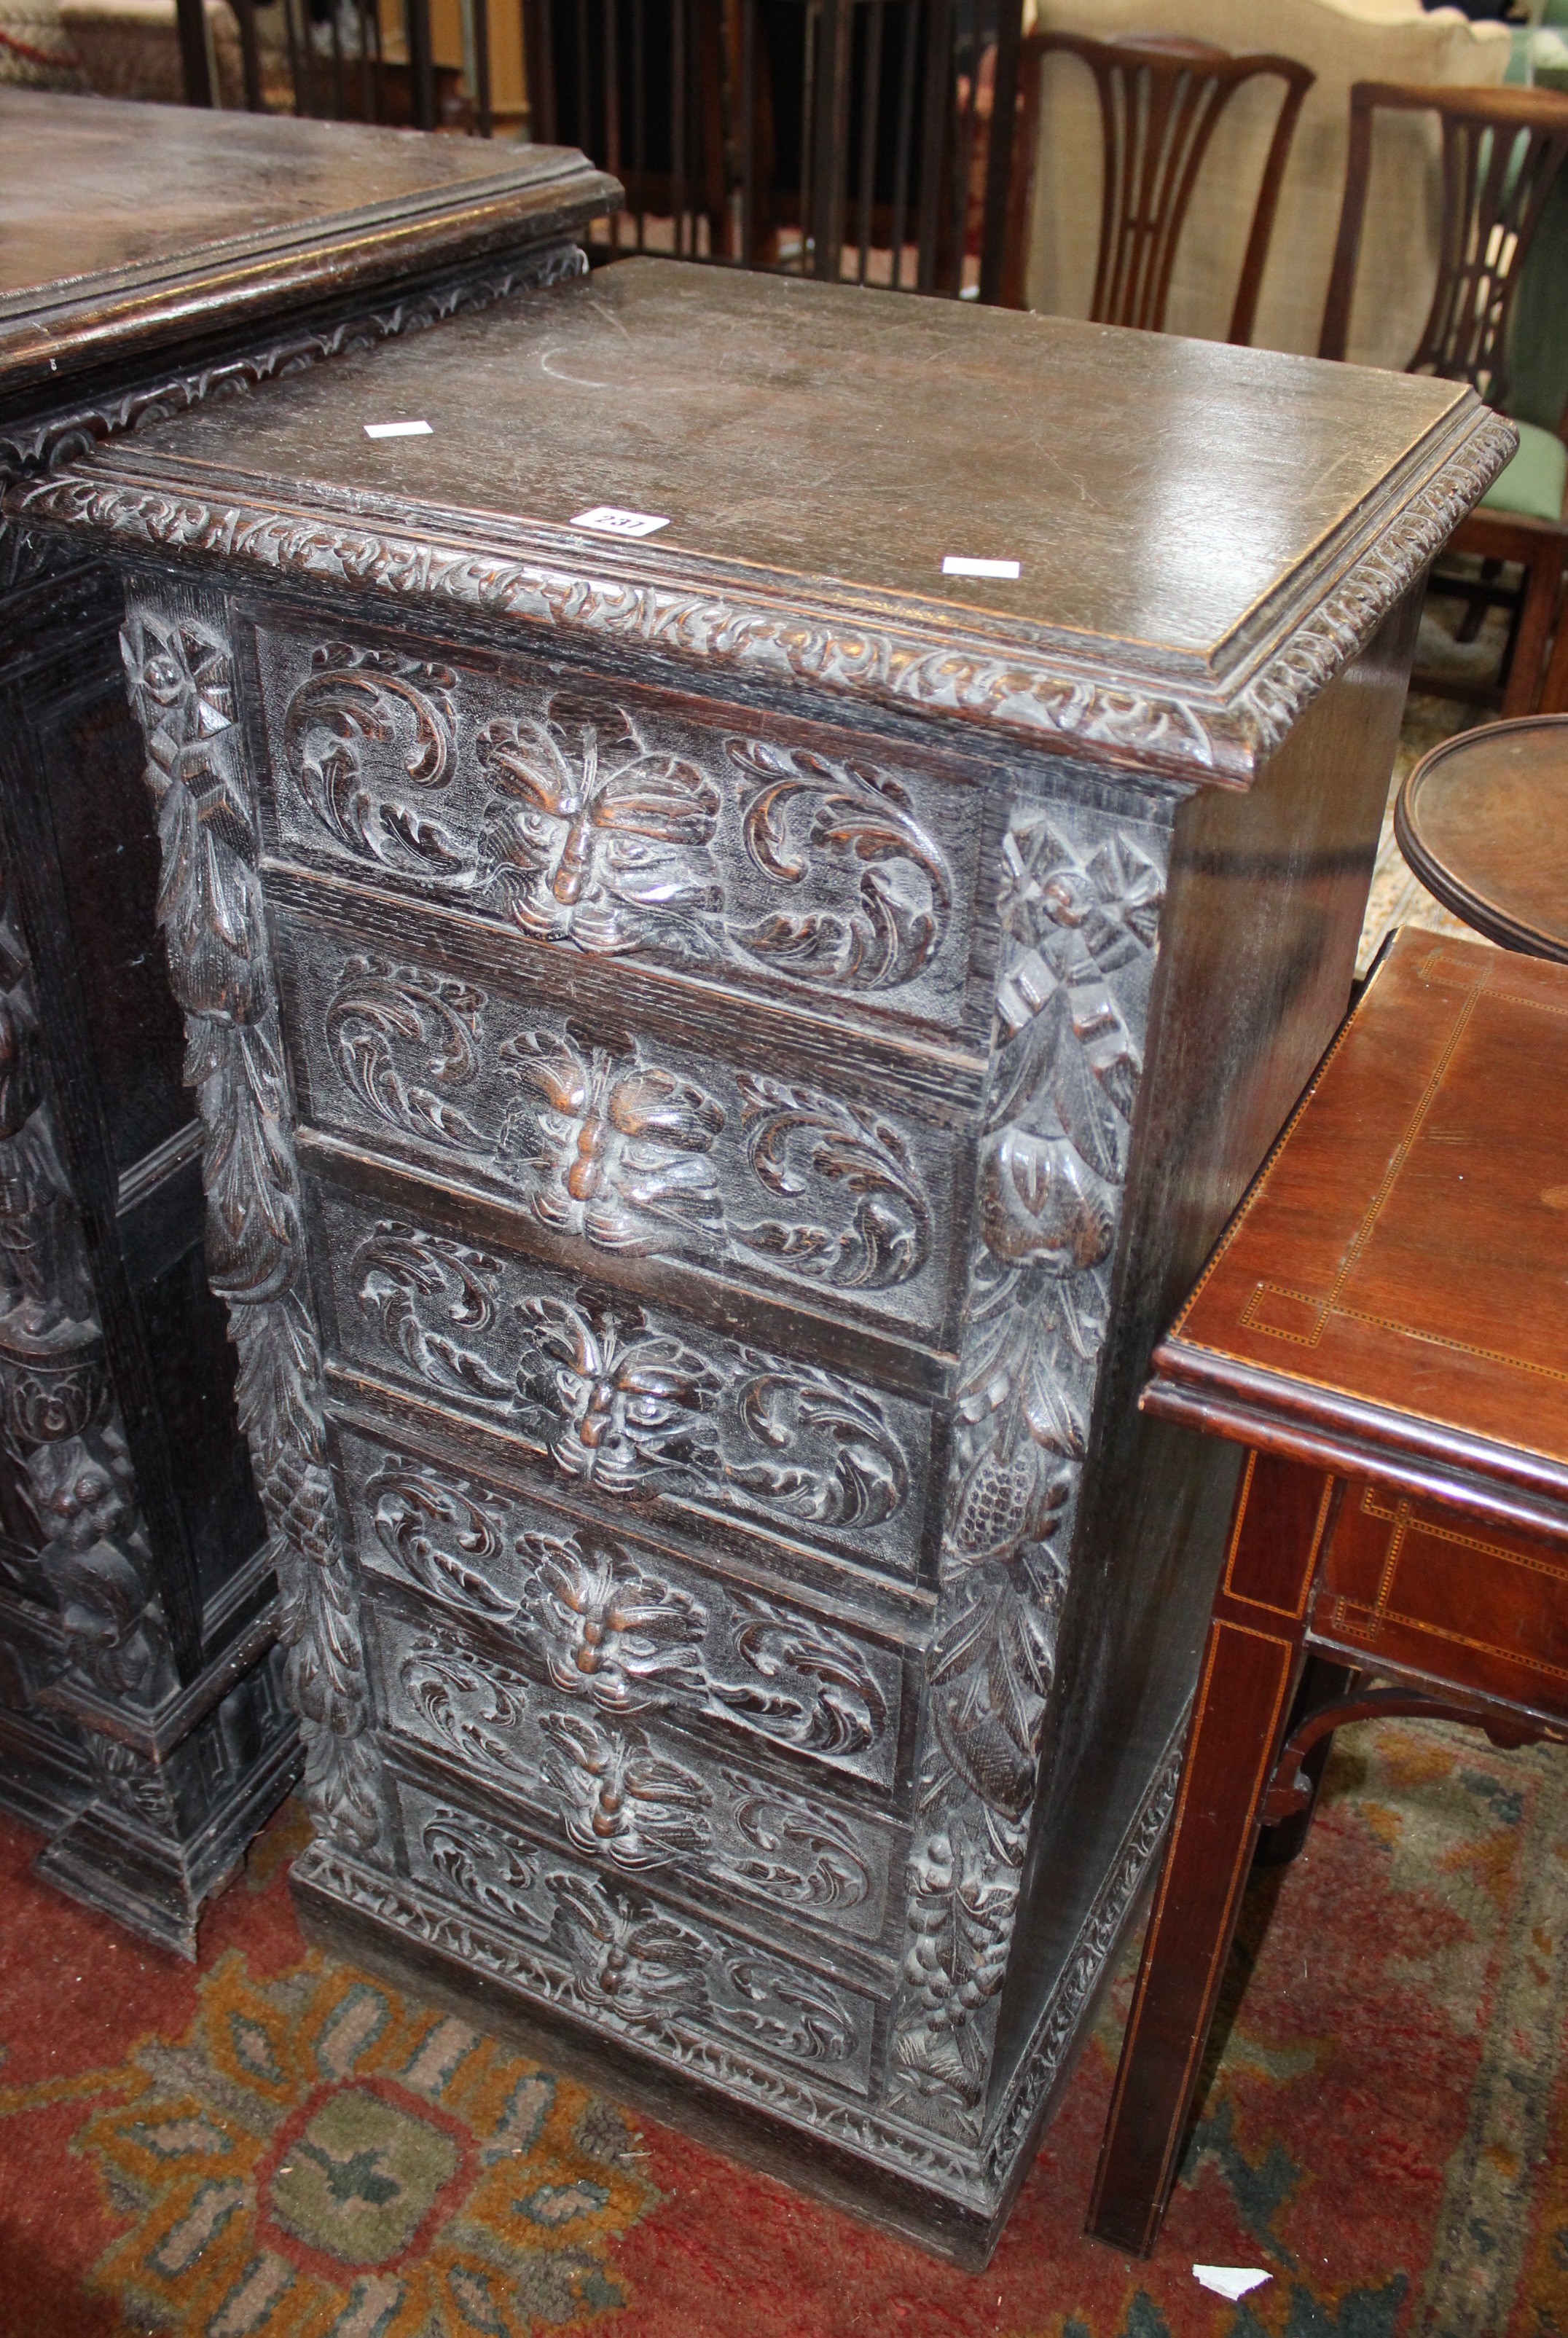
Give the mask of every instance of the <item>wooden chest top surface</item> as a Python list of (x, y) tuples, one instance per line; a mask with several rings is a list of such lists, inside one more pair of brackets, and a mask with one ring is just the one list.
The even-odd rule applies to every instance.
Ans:
[(1250, 1410), (1431, 1455), (1482, 1474), (1531, 1484), (1559, 1500), (1568, 1497), (1568, 1199), (1562, 1102), (1568, 1078), (1568, 970), (1540, 960), (1406, 929), (1396, 941), (1154, 1362), (1160, 1377)]
[(166, 340), (191, 337), (214, 310), (250, 307), (281, 276), (298, 297), (314, 287), (386, 278), (413, 256), (408, 237), (445, 239), (456, 260), (509, 229), (513, 238), (567, 199), (578, 221), (618, 201), (619, 190), (571, 149), (518, 147), (381, 128), (74, 97), (0, 89), (0, 393), (37, 376), (46, 385), (147, 330), (154, 309)]
[[(844, 684), (911, 694), (1008, 719), (1004, 701), (1035, 691), (1041, 654), (1114, 678), (1122, 692), (1193, 693), (1220, 713), (1281, 653), (1292, 673), (1234, 719), (1243, 771), (1228, 771), (1203, 709), (1156, 706), (1114, 741), (1144, 760), (1245, 778), (1262, 734), (1289, 727), (1289, 694), (1310, 694), (1404, 583), (1415, 542), (1387, 551), (1415, 506), (1439, 537), (1507, 449), (1504, 432), (1465, 387), (1026, 315), (642, 259), (150, 430), (82, 469), (230, 515), (226, 524), (181, 535), (245, 556), (249, 517), (398, 532), (416, 558), (354, 563), (357, 584), (419, 594), (441, 565), (437, 545), (535, 558), (644, 596), (606, 627), (690, 650), (702, 599), (720, 631), (738, 605), (831, 614), (819, 668)], [(598, 505), (628, 508), (668, 522), (640, 545), (573, 529), (575, 516)], [(1054, 680), (1049, 722), (1112, 737), (1117, 711), (1079, 718)], [(944, 575), (946, 556), (1018, 561), (1017, 580)], [(918, 635), (918, 691), (887, 638), (897, 627)], [(366, 423), (426, 420), (428, 436), (372, 440)], [(1356, 604), (1323, 625), (1317, 614), (1336, 591)], [(735, 626), (702, 654), (743, 655)], [(505, 613), (505, 592), (475, 584), (470, 595)], [(977, 661), (1004, 662), (977, 683)]]

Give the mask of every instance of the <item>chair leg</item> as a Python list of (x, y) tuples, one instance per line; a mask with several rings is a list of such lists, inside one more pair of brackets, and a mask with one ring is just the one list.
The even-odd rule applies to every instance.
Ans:
[(1558, 618), (1556, 635), (1541, 695), (1539, 711), (1544, 713), (1568, 713), (1568, 599), (1565, 600)]
[(1224, 1580), (1216, 1597), (1176, 1809), (1131, 2011), (1085, 2230), (1141, 2256), (1150, 2253), (1162, 2223), (1191, 2097), (1259, 1832), (1259, 1813), (1281, 1746), (1303, 1658), (1303, 1623), (1311, 1576), (1328, 1516), (1332, 1481), (1298, 1463), (1251, 1454), (1239, 1488)]
[(1500, 712), (1505, 718), (1526, 715), (1535, 711), (1542, 682), (1542, 669), (1563, 571), (1563, 551), (1560, 539), (1545, 542), (1527, 565), (1523, 600), (1516, 624)]
[[(1466, 644), (1474, 643), (1479, 635), (1489, 604), (1484, 596), (1477, 594), (1469, 604), (1454, 637), (1456, 643)], [(1483, 559), (1479, 582), (1484, 585), (1494, 584), (1501, 574), (1504, 563), (1496, 559)]]

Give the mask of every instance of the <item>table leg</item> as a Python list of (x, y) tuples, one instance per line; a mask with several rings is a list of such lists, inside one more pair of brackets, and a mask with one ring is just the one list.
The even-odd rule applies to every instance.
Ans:
[(1086, 2225), (1088, 2233), (1143, 2255), (1158, 2235), (1175, 2171), (1185, 2122), (1257, 1839), (1260, 1806), (1282, 1744), (1301, 1666), (1308, 1595), (1331, 1509), (1336, 1480), (1300, 1464), (1252, 1452), (1239, 1487), (1221, 1583), (1215, 1600), (1175, 1812), (1130, 2016)]

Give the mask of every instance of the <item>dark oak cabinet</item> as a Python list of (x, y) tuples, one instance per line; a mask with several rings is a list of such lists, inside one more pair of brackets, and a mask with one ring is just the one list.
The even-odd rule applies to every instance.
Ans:
[[(233, 1414), (234, 1357), (202, 1264), (201, 1140), (155, 913), (159, 860), (118, 645), (124, 604), (118, 577), (83, 545), (53, 549), (7, 523), (0, 543), (0, 1803), (47, 1832), (42, 1871), (155, 1940), (191, 1951), (200, 1901), (226, 1874), (299, 1767), (298, 1733), (283, 1691), (274, 1559)], [(573, 239), (614, 190), (576, 157), (312, 124), (38, 96), (0, 91), (0, 477), (35, 476), (101, 440), (583, 266)]]
[[(126, 658), (163, 846), (162, 925), (204, 1124), (210, 1256), (240, 1355), (240, 1405), (293, 1612), (316, 1838), (295, 1875), (313, 1922), (789, 2173), (972, 2263), (984, 2260), (1114, 1954), (1165, 1823), (1234, 1466), (1134, 1407), (1150, 1351), (1343, 1013), (1400, 717), (1424, 566), (1506, 457), (1511, 434), (1463, 388), (938, 302), (637, 260), (143, 432), (8, 496), (15, 518), (127, 571)], [(364, 436), (372, 414), (429, 421), (390, 450)], [(657, 525), (626, 540), (586, 522), (604, 506)]]

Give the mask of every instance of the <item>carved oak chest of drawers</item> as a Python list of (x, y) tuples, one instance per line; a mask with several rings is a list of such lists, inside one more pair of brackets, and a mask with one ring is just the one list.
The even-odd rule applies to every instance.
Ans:
[[(232, 1355), (202, 1268), (200, 1135), (181, 1079), (182, 1038), (155, 930), (157, 861), (118, 649), (121, 585), (87, 544), (50, 546), (14, 525), (0, 526), (0, 1803), (46, 1832), (40, 1872), (162, 1943), (191, 1952), (200, 1902), (230, 1871), (299, 1767), (298, 1738), (279, 1679), (274, 1568), (233, 1411)], [(49, 96), (0, 89), (0, 481), (47, 471), (94, 442), (586, 265), (573, 239), (618, 191), (574, 154), (309, 123)]]
[[(1510, 436), (1463, 389), (1040, 319), (641, 260), (142, 436), (11, 497), (11, 509), (103, 547), (130, 572), (124, 649), (164, 853), (163, 923), (205, 1131), (210, 1255), (240, 1351), (240, 1406), (281, 1542), (317, 1837), (295, 1875), (308, 1913), (648, 2097), (971, 2262), (992, 2241), (1159, 1840), (1230, 1488), (1224, 1460), (1133, 1409), (1150, 1341), (1240, 1194), (1344, 1008), (1427, 558), (1504, 457)], [(663, 524), (628, 542), (574, 523), (605, 505)], [(382, 418), (429, 424), (389, 450), (363, 431)], [(1018, 564), (1019, 575), (944, 575), (946, 559)]]

